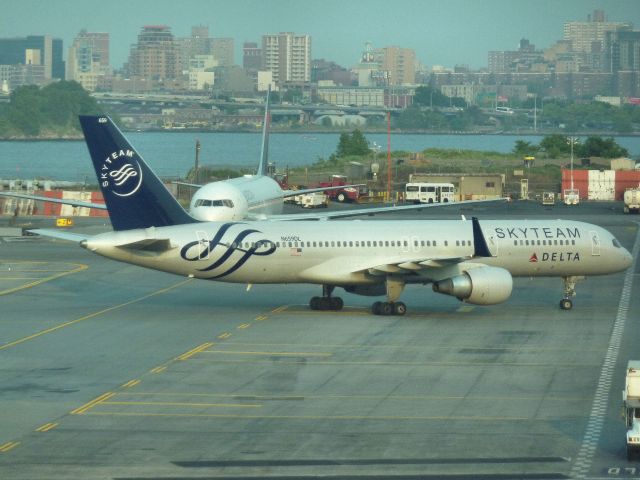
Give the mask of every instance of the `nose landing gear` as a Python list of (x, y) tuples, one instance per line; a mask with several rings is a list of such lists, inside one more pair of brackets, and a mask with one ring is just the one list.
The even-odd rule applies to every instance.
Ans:
[(564, 286), (564, 295), (560, 302), (559, 306), (563, 310), (571, 310), (573, 306), (571, 298), (576, 295), (575, 289), (576, 283), (585, 279), (585, 276), (567, 276), (562, 278)]

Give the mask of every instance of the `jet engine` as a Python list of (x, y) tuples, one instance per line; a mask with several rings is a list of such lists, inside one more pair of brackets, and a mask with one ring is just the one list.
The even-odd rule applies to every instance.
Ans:
[(512, 292), (513, 282), (511, 275), (508, 271), (502, 268), (492, 267), (487, 266), (470, 269), (459, 275), (433, 283), (433, 291), (457, 297), (460, 300), (468, 303), (482, 305), (489, 305), (501, 303), (507, 300)]

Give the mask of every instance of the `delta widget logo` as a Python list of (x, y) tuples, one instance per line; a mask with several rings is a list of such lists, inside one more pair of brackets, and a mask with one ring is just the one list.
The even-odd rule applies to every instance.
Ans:
[(142, 171), (139, 164), (135, 158), (135, 152), (129, 149), (112, 152), (105, 160), (101, 168), (100, 176), (101, 188), (110, 190), (114, 194), (121, 197), (127, 197), (133, 195), (140, 187), (142, 183)]

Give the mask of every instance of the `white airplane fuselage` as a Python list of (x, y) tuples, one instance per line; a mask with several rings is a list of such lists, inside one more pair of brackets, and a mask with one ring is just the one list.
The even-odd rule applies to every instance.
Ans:
[(206, 184), (196, 191), (190, 203), (189, 213), (197, 220), (208, 222), (215, 221), (229, 221), (246, 219), (249, 214), (269, 216), (282, 214), (284, 193), (279, 184), (269, 176), (263, 175), (244, 175), (246, 176)]
[[(603, 275), (625, 270), (631, 263), (631, 256), (608, 231), (592, 224), (562, 220), (505, 221), (485, 220), (480, 223), (491, 257), (474, 257), (472, 222), (461, 220), (419, 220), (415, 221), (285, 222), (264, 222), (210, 223), (110, 232), (90, 238), (84, 246), (91, 251), (110, 258), (154, 269), (197, 278), (240, 283), (310, 283), (343, 286), (383, 283), (387, 274), (402, 276), (404, 283), (427, 283), (449, 278), (469, 269), (490, 266), (506, 270), (513, 276), (563, 276)], [(147, 247), (155, 242), (164, 242), (163, 248)]]

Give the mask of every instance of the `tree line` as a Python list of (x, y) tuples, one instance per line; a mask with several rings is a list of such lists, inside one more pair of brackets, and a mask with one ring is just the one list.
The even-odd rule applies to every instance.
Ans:
[(60, 81), (41, 87), (32, 85), (16, 88), (10, 95), (8, 103), (0, 104), (0, 138), (12, 138), (50, 136), (76, 136), (80, 134), (78, 115), (88, 115), (102, 113), (96, 102), (82, 87), (79, 83), (72, 81)]
[(628, 150), (617, 144), (613, 138), (603, 138), (599, 136), (589, 136), (583, 143), (574, 138), (557, 134), (545, 136), (537, 145), (526, 141), (520, 140), (516, 141), (513, 151), (513, 153), (519, 156), (529, 156), (542, 155), (548, 158), (556, 158), (570, 156), (571, 152), (571, 144), (573, 141), (573, 153), (575, 158), (586, 157), (615, 158), (626, 157), (630, 156)]

